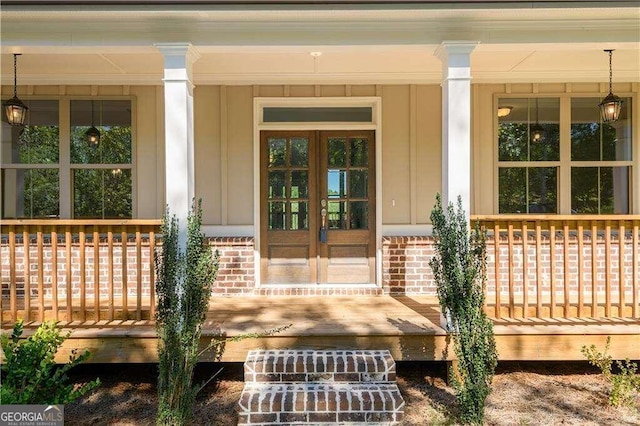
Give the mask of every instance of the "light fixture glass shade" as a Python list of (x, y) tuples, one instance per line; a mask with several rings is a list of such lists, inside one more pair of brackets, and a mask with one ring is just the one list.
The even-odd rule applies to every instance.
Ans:
[(100, 137), (101, 135), (98, 129), (94, 126), (91, 126), (85, 133), (85, 139), (86, 141), (90, 146), (97, 147), (100, 141)]
[(621, 111), (622, 99), (615, 95), (611, 91), (602, 101), (599, 105), (602, 121), (605, 123), (609, 123), (618, 120)]
[(513, 108), (512, 106), (499, 106), (498, 109), (497, 116), (500, 118), (508, 116), (511, 112)]
[(15, 126), (22, 126), (25, 124), (28, 107), (15, 96), (13, 98), (5, 102), (3, 105), (5, 109), (7, 119), (9, 124)]
[(545, 138), (545, 133), (544, 128), (538, 123), (533, 124), (530, 129), (531, 141), (534, 142), (538, 142)]

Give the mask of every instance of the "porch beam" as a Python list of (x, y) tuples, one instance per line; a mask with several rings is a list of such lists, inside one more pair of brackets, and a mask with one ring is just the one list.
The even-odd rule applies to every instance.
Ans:
[(442, 200), (444, 207), (451, 203), (456, 203), (459, 195), (462, 199), (462, 207), (468, 216), (470, 212), (471, 202), (470, 196), (471, 180), (471, 80), (470, 55), (479, 43), (475, 41), (444, 41), (436, 50), (434, 54), (442, 63)]
[(192, 65), (200, 56), (189, 43), (163, 43), (155, 45), (164, 57), (164, 117), (165, 139), (165, 202), (172, 214), (176, 215), (180, 223), (179, 232), (179, 246), (186, 247), (186, 226), (187, 218), (195, 191), (194, 140), (193, 91), (194, 90)]

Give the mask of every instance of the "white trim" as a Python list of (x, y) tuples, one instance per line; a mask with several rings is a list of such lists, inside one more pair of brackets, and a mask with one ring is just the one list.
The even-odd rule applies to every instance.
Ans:
[[(380, 96), (372, 97), (254, 97), (254, 108), (253, 113), (254, 127), (254, 141), (253, 145), (254, 153), (254, 224), (255, 248), (254, 252), (255, 282), (257, 288), (261, 288), (260, 225), (260, 131), (265, 130), (375, 130), (375, 138), (376, 213), (376, 283), (372, 284), (377, 288), (382, 288), (382, 140), (382, 101)], [(324, 122), (265, 123), (262, 119), (262, 112), (264, 108), (275, 106), (300, 107), (343, 107), (356, 106), (372, 108), (372, 122), (359, 123), (345, 122), (338, 122), (334, 123)], [(311, 284), (316, 288), (319, 284)], [(332, 288), (337, 286), (331, 284)]]
[(254, 237), (254, 229), (253, 225), (226, 225), (228, 226), (220, 225), (203, 225), (201, 228), (205, 235), (209, 237)]
[(403, 236), (431, 236), (433, 233), (433, 226), (430, 224), (419, 224), (409, 225), (392, 224), (388, 225), (382, 225), (382, 237)]

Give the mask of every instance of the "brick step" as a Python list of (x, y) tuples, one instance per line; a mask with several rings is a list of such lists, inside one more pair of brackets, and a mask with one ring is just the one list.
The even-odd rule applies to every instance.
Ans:
[(280, 424), (326, 424), (358, 423), (370, 425), (383, 424), (387, 425), (400, 423), (404, 415), (404, 402), (396, 383), (335, 383), (246, 383), (239, 402), (239, 424), (263, 425)]
[(383, 383), (396, 382), (396, 369), (395, 362), (388, 350), (341, 350), (325, 351), (303, 350), (254, 350), (249, 352), (247, 359), (244, 365), (244, 376), (245, 382), (370, 382)]

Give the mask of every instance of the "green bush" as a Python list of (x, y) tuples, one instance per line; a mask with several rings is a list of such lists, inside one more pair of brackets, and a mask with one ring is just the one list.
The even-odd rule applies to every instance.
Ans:
[(182, 425), (191, 417), (195, 397), (200, 387), (193, 385), (193, 373), (200, 354), (199, 346), (203, 323), (208, 309), (212, 286), (217, 274), (218, 258), (214, 257), (204, 235), (200, 229), (202, 218), (201, 202), (194, 203), (187, 219), (187, 232), (186, 252), (181, 249), (178, 242), (180, 229), (177, 219), (166, 212), (162, 227), (163, 240), (162, 251), (156, 258), (156, 293), (158, 297), (158, 307), (156, 315), (156, 325), (158, 336), (159, 369), (158, 386), (159, 405), (156, 421), (159, 425)]
[(637, 374), (638, 368), (637, 364), (632, 362), (628, 359), (623, 361), (617, 360), (616, 364), (620, 372), (616, 374), (613, 371), (613, 361), (611, 355), (608, 354), (611, 339), (608, 335), (604, 351), (600, 352), (595, 345), (588, 346), (582, 346), (581, 350), (582, 354), (586, 357), (590, 364), (600, 369), (606, 380), (610, 383), (611, 387), (609, 394), (609, 402), (612, 406), (633, 408), (635, 405), (635, 398), (636, 394), (640, 393), (640, 375)]
[(454, 351), (458, 361), (458, 370), (452, 373), (450, 379), (455, 390), (460, 419), (463, 423), (482, 424), (484, 417), (484, 403), (491, 389), (491, 384), (498, 358), (493, 331), (493, 325), (483, 309), (485, 294), (486, 272), (486, 248), (485, 235), (476, 227), (469, 236), (468, 222), (459, 197), (457, 209), (451, 203), (445, 211), (442, 207), (439, 193), (431, 216), (435, 239), (435, 255), (430, 263), (437, 285), (439, 302), (443, 313), (448, 320), (454, 343)]
[(70, 336), (70, 332), (63, 335), (55, 322), (44, 322), (33, 335), (26, 339), (20, 339), (23, 331), (23, 321), (17, 321), (10, 336), (4, 333), (1, 337), (1, 344), (5, 357), (5, 364), (1, 367), (4, 375), (0, 388), (0, 404), (65, 404), (73, 401), (100, 385), (99, 379), (80, 386), (70, 383), (67, 374), (70, 369), (87, 360), (90, 356), (89, 350), (79, 355), (73, 350), (68, 363), (58, 366), (55, 362), (55, 355), (64, 341)]

